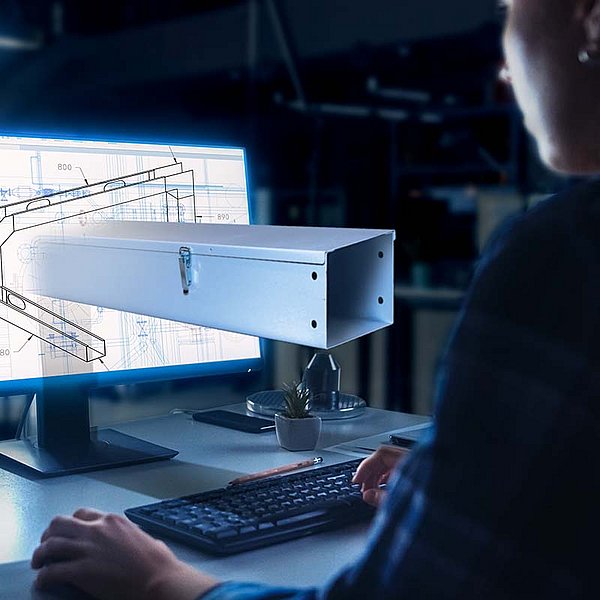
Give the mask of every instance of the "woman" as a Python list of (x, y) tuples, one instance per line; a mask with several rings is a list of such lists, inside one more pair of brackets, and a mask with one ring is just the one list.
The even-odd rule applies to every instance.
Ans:
[[(485, 251), (450, 342), (438, 379), (434, 432), (397, 469), (398, 455), (382, 450), (363, 462), (356, 475), (369, 502), (381, 504), (364, 553), (358, 561), (319, 590), (284, 590), (249, 584), (219, 582), (177, 560), (171, 551), (123, 518), (86, 509), (52, 521), (32, 559), (40, 587), (69, 582), (100, 598), (243, 599), (258, 598), (455, 598), (466, 599), (599, 597), (593, 561), (599, 528), (596, 514), (600, 503), (599, 429), (600, 355), (600, 183), (593, 180), (545, 202), (504, 226)], [(600, 173), (600, 0), (515, 0), (509, 2), (504, 44), (509, 77), (544, 162), (557, 171), (579, 175)], [(377, 484), (391, 475), (384, 502)]]

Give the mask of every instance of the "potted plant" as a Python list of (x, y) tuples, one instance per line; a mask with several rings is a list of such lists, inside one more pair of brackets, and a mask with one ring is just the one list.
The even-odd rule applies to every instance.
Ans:
[(283, 385), (285, 409), (275, 414), (276, 435), (280, 446), (288, 450), (295, 451), (310, 450), (316, 448), (321, 429), (321, 417), (310, 414), (310, 394), (307, 388), (296, 382)]

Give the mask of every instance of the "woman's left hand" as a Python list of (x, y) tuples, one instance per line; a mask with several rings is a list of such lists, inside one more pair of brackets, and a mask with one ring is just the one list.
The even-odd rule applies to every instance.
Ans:
[(50, 589), (54, 586), (70, 584), (100, 600), (135, 599), (163, 599), (192, 600), (216, 585), (217, 581), (180, 561), (164, 543), (153, 538), (123, 516), (105, 513), (82, 507), (70, 517), (60, 516), (54, 518), (42, 536), (40, 544), (33, 554), (31, 564), (38, 572), (35, 584), (41, 589)]

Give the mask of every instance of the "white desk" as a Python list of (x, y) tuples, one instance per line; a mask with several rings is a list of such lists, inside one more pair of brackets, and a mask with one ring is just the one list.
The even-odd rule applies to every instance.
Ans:
[[(56, 514), (70, 514), (79, 507), (88, 506), (121, 514), (126, 508), (223, 486), (235, 476), (293, 462), (318, 455), (323, 457), (325, 465), (347, 460), (351, 456), (323, 450), (329, 446), (427, 421), (426, 417), (368, 408), (364, 414), (353, 419), (325, 421), (317, 450), (308, 452), (289, 452), (278, 447), (275, 433), (250, 434), (195, 422), (186, 413), (127, 422), (112, 427), (125, 433), (178, 450), (180, 455), (171, 460), (48, 479), (28, 479), (0, 469), (0, 599), (53, 598), (29, 590), (35, 574), (29, 569), (28, 561), (50, 519)], [(360, 553), (368, 528), (363, 525), (307, 537), (262, 549), (223, 558), (217, 558), (166, 540), (180, 558), (220, 578), (260, 581), (269, 583), (300, 586), (320, 584)], [(222, 407), (245, 413), (244, 404)], [(300, 564), (302, 568), (292, 569), (288, 566)]]

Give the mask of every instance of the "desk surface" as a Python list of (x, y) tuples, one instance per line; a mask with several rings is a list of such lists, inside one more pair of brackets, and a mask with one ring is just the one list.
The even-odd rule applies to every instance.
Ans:
[[(42, 533), (54, 515), (71, 513), (79, 507), (90, 506), (105, 511), (121, 513), (128, 507), (224, 486), (236, 476), (320, 455), (327, 465), (352, 458), (347, 455), (324, 449), (344, 442), (425, 422), (427, 417), (368, 408), (364, 414), (352, 419), (324, 422), (317, 450), (306, 452), (289, 452), (279, 447), (274, 432), (250, 434), (196, 422), (187, 414), (178, 414), (121, 423), (112, 427), (125, 433), (178, 450), (180, 455), (171, 460), (48, 479), (28, 479), (0, 469), (0, 598), (44, 598), (28, 590), (33, 577), (27, 563)], [(359, 554), (368, 528), (363, 525), (286, 542), (284, 554), (278, 545), (225, 558), (216, 558), (168, 540), (170, 546), (180, 558), (218, 577), (300, 586), (319, 584)], [(245, 412), (243, 403), (221, 408)], [(289, 564), (299, 564), (301, 558), (302, 568), (290, 573)]]

